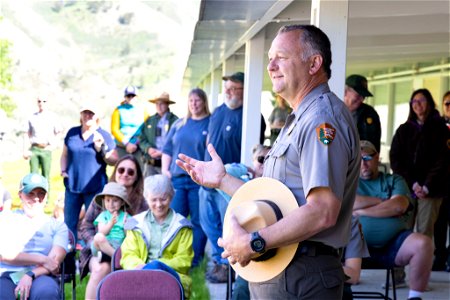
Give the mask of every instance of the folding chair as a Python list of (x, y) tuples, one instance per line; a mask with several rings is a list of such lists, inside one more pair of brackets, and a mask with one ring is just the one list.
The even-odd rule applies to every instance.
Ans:
[(111, 267), (112, 271), (114, 271), (121, 270), (122, 268), (120, 264), (121, 254), (121, 249), (120, 247), (116, 249), (112, 257), (111, 263)]
[(65, 283), (72, 282), (72, 300), (76, 300), (76, 257), (75, 259), (76, 253), (76, 240), (74, 235), (72, 231), (68, 230), (69, 239), (68, 252), (66, 255), (64, 260), (61, 265), (60, 283), (61, 295), (63, 300), (65, 300), (65, 288), (64, 290)]
[(362, 269), (369, 269), (386, 270), (385, 293), (378, 292), (372, 291), (374, 292), (364, 291), (352, 291), (352, 295), (354, 299), (379, 299), (392, 300), (389, 296), (390, 277), (392, 280), (393, 300), (397, 300), (396, 295), (396, 290), (394, 274), (394, 270), (395, 266), (388, 265), (384, 265), (374, 261), (370, 258), (363, 258), (362, 263)]
[(100, 282), (97, 288), (97, 300), (112, 300), (135, 299), (157, 300), (162, 299), (184, 299), (183, 287), (175, 277), (167, 272), (160, 270), (119, 270), (110, 273)]

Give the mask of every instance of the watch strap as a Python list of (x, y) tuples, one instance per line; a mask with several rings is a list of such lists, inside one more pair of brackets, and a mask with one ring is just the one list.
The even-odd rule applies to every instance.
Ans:
[(30, 276), (32, 278), (33, 282), (36, 276), (34, 272), (33, 271), (30, 271), (26, 272), (26, 275)]

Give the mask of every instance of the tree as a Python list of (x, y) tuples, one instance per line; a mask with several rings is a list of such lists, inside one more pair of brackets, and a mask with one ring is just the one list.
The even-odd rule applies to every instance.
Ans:
[[(4, 110), (9, 117), (12, 117), (13, 112), (16, 108), (15, 104), (10, 97), (7, 92), (12, 89), (12, 60), (10, 56), (10, 50), (11, 44), (8, 40), (0, 39), (0, 108)], [(0, 22), (2, 21), (2, 17), (0, 15)]]

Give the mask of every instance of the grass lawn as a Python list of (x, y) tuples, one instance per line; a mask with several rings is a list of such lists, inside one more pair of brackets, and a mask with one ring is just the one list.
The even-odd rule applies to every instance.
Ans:
[[(19, 159), (15, 161), (6, 161), (1, 163), (1, 167), (3, 175), (1, 179), (4, 186), (11, 194), (13, 201), (13, 209), (16, 209), (20, 207), (20, 200), (18, 196), (18, 192), (20, 180), (30, 171), (29, 166), (29, 162), (23, 159)], [(64, 196), (64, 188), (62, 179), (60, 175), (59, 160), (61, 152), (61, 149), (56, 149), (53, 153), (52, 165), (50, 179), (50, 190), (46, 212), (50, 214), (53, 212), (54, 204), (57, 199)], [(206, 285), (205, 279), (206, 259), (200, 267), (194, 269), (191, 274), (193, 283), (192, 285), (191, 298), (189, 299), (209, 300), (209, 291)], [(84, 299), (85, 290), (88, 278), (84, 278), (81, 283), (77, 275), (76, 286), (76, 299)], [(65, 299), (72, 299), (72, 287), (71, 283), (65, 283)], [(108, 166), (108, 173), (112, 173), (112, 168)]]

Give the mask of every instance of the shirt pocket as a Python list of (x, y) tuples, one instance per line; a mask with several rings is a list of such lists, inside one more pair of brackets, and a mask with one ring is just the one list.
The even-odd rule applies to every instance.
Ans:
[(268, 154), (267, 162), (265, 166), (268, 172), (265, 172), (266, 175), (273, 178), (285, 183), (287, 175), (287, 153), (290, 145), (288, 144), (277, 143), (277, 146), (270, 151)]

